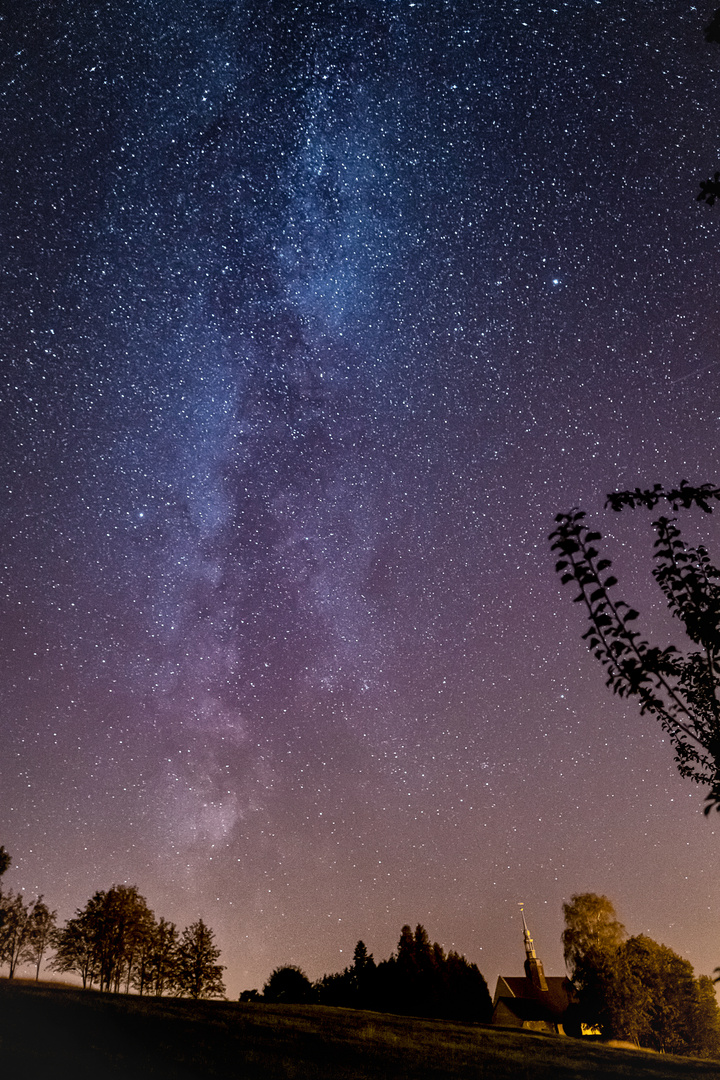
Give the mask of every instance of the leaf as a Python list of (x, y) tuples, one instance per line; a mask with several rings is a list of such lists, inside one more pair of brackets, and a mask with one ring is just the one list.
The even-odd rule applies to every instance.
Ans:
[(618, 579), (613, 576), (609, 576), (604, 583), (604, 588), (606, 589), (610, 588), (618, 583)]

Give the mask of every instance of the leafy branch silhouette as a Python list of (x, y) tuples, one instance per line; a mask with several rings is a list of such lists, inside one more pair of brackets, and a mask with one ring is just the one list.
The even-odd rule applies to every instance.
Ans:
[[(704, 201), (711, 207), (720, 195), (720, 172), (715, 172), (711, 179), (700, 182), (700, 191), (695, 198), (699, 201)], [(714, 12), (711, 20), (704, 29), (705, 42), (712, 44), (720, 44), (720, 8)]]
[[(674, 617), (680, 620), (689, 639), (697, 648), (684, 654), (672, 645), (662, 648), (650, 645), (633, 626), (640, 613), (611, 593), (619, 582), (610, 572), (611, 560), (602, 556), (595, 546), (603, 537), (585, 524), (586, 512), (575, 509), (556, 516), (556, 529), (550, 534), (551, 550), (559, 556), (555, 566), (562, 584), (576, 583), (580, 590), (573, 601), (584, 606), (589, 626), (583, 636), (591, 652), (607, 671), (606, 685), (620, 696), (639, 700), (641, 713), (655, 714), (671, 741), (680, 775), (710, 788), (705, 813), (720, 809), (720, 660), (720, 572), (712, 563), (704, 546), (690, 547), (683, 540), (675, 519), (662, 516), (652, 523), (656, 533), (653, 574)], [(709, 484), (693, 487), (683, 480), (678, 488), (666, 490), (663, 485), (608, 494), (605, 506), (617, 511), (639, 507), (654, 508), (659, 502), (668, 502), (674, 511), (696, 506), (709, 514), (720, 497), (720, 488)]]

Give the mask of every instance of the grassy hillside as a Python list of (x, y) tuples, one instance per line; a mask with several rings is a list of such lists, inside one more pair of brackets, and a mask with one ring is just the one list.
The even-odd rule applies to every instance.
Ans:
[(236, 1078), (240, 1080), (446, 1080), (453, 1078), (500, 1080), (567, 1080), (578, 1077), (631, 1077), (635, 1080), (669, 1080), (673, 1078), (718, 1078), (718, 1064), (605, 1047), (542, 1035), (315, 1006), (274, 1006), (117, 996), (48, 985), (0, 981), (0, 1072), (32, 1080), (71, 1077), (75, 1080), (188, 1080), (192, 1078)]

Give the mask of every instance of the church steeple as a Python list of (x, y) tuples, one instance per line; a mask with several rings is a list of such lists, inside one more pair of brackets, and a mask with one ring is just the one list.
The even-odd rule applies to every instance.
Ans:
[(521, 901), (520, 905), (523, 928), (523, 936), (526, 955), (526, 959), (524, 965), (526, 975), (536, 989), (543, 991), (548, 991), (548, 986), (544, 974), (542, 962), (537, 958), (532, 937), (531, 936), (526, 921), (524, 913), (524, 903)]

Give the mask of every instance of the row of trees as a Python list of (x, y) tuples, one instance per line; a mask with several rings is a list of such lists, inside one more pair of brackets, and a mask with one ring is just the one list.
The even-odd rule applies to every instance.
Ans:
[(403, 926), (397, 949), (388, 959), (376, 963), (361, 940), (356, 945), (352, 964), (341, 972), (324, 976), (313, 985), (301, 969), (290, 964), (274, 969), (264, 987), (262, 995), (256, 990), (243, 992), (240, 1001), (263, 1001), (273, 1003), (317, 1003), (401, 1014), (469, 1021), (488, 1022), (492, 1012), (492, 1003), (486, 982), (476, 965), (455, 951), (445, 952), (441, 945), (431, 942), (424, 927), (419, 923), (414, 932), (409, 925)]
[(707, 975), (695, 978), (692, 965), (669, 948), (644, 935), (629, 937), (617, 917), (613, 904), (604, 896), (588, 893), (573, 896), (564, 906), (565, 926), (562, 937), (566, 962), (579, 996), (579, 1018), (584, 1024), (598, 1028), (604, 1037), (627, 1040), (657, 1051), (683, 1055), (720, 1056), (720, 1014), (712, 981)]
[(84, 986), (114, 992), (134, 990), (141, 994), (188, 996), (196, 999), (223, 995), (225, 990), (222, 976), (223, 966), (217, 963), (221, 952), (215, 947), (213, 931), (200, 919), (179, 933), (176, 926), (163, 918), (157, 919), (135, 886), (114, 885), (110, 890), (96, 892), (83, 909), (54, 935), (53, 942), (56, 952), (49, 965), (54, 971), (78, 973)]
[[(41, 896), (29, 905), (21, 893), (5, 892), (0, 887), (0, 964), (8, 964), (9, 978), (13, 977), (18, 965), (34, 963), (37, 980), (44, 955), (51, 942), (56, 919), (56, 912), (50, 911)], [(10, 866), (11, 858), (4, 847), (0, 847), (0, 879)]]
[[(188, 996), (197, 999), (224, 995), (223, 966), (219, 964), (220, 950), (215, 946), (213, 931), (200, 919), (179, 933), (175, 924), (155, 916), (135, 886), (115, 885), (106, 891), (99, 891), (61, 928), (56, 928), (56, 913), (48, 910), (41, 897), (29, 906), (21, 895), (0, 890), (0, 962), (8, 965), (10, 979), (14, 976), (17, 965), (35, 962), (37, 979), (47, 949), (55, 950), (48, 967), (59, 973), (73, 973), (81, 978), (83, 987), (115, 992), (133, 990), (141, 994)], [(10, 866), (10, 856), (0, 847), (0, 875)]]

